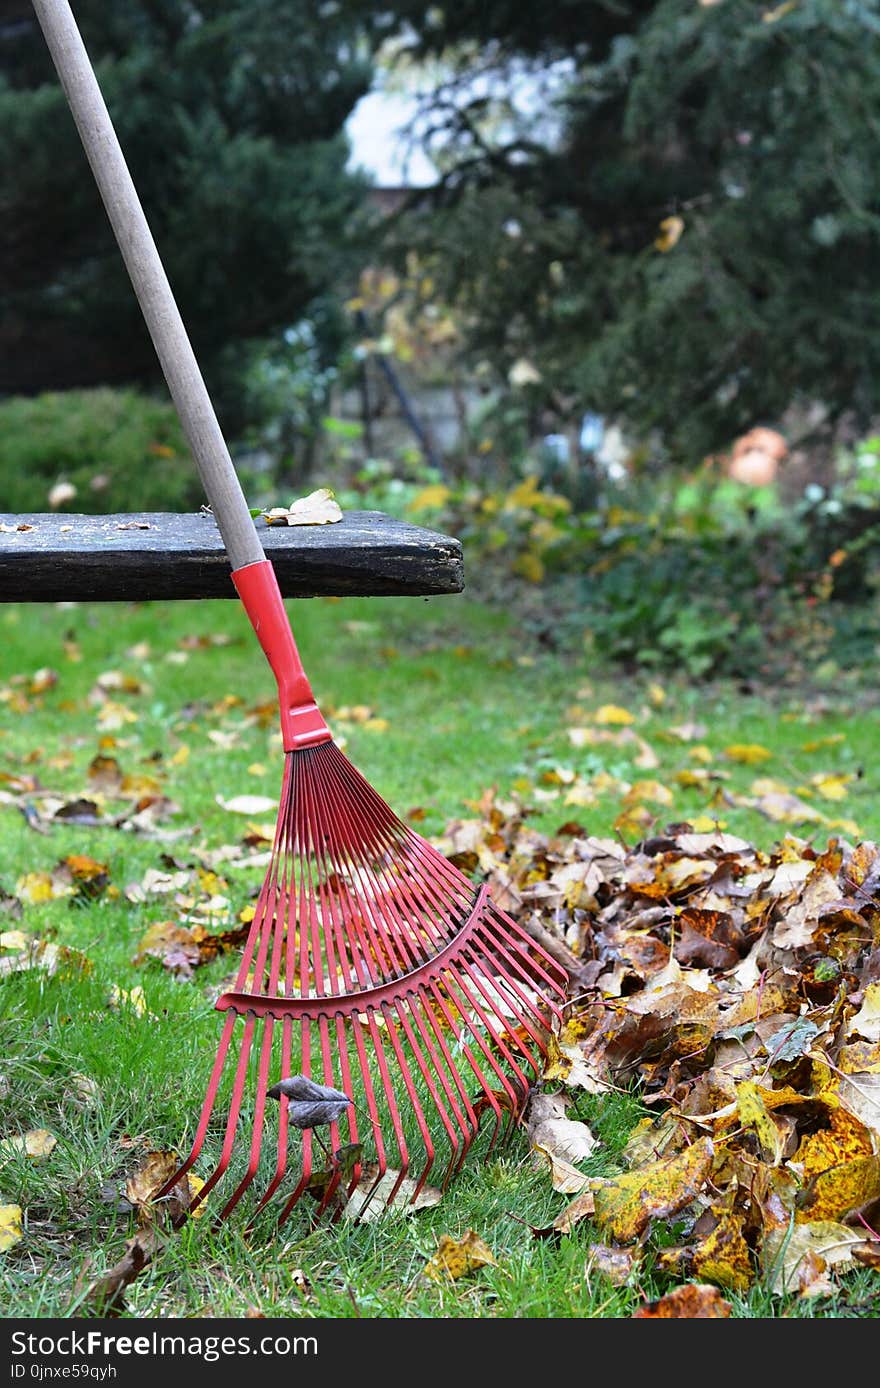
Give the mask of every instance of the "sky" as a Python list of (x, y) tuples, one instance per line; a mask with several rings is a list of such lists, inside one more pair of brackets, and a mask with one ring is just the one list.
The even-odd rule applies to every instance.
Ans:
[[(379, 77), (377, 86), (357, 104), (346, 126), (353, 148), (350, 165), (367, 171), (380, 187), (425, 187), (438, 181), (438, 171), (426, 153), (406, 140), (404, 130), (418, 113), (419, 101), (417, 91), (385, 90)], [(543, 67), (519, 61), (510, 62), (504, 67), (476, 72), (458, 92), (463, 101), (476, 97), (503, 98), (509, 107), (514, 126), (508, 125), (508, 134), (517, 126), (528, 129), (531, 136), (552, 144), (560, 130), (556, 100), (571, 80), (572, 64), (566, 59)], [(423, 115), (420, 128), (424, 131), (426, 122)], [(497, 136), (505, 127), (501, 126), (494, 131)]]
[(351, 167), (365, 169), (380, 187), (428, 186), (437, 181), (437, 171), (428, 157), (419, 148), (410, 149), (401, 132), (416, 111), (415, 100), (407, 95), (376, 90), (363, 97), (350, 116), (347, 129), (352, 145)]

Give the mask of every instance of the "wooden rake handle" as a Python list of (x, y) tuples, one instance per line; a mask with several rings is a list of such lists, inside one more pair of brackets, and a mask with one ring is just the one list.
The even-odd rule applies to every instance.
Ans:
[(267, 561), (200, 371), (79, 30), (67, 0), (31, 0), (44, 35), (178, 413), (233, 570)]

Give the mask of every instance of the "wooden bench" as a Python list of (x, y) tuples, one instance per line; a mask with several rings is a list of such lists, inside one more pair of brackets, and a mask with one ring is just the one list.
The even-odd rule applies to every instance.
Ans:
[[(230, 565), (213, 516), (207, 511), (192, 514), (160, 513), (93, 515), (49, 514), (0, 514), (0, 602), (106, 602), (238, 597), (230, 578)], [(462, 546), (455, 538), (369, 511), (348, 511), (339, 522), (317, 526), (271, 526), (261, 519), (254, 521), (284, 597), (404, 595), (421, 596), (458, 593), (464, 589)]]

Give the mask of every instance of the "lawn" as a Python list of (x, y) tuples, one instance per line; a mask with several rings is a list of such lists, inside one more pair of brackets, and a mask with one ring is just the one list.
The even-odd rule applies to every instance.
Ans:
[[(22, 1233), (0, 1257), (0, 1287), (9, 1316), (80, 1315), (91, 1282), (119, 1258), (134, 1225), (124, 1186), (147, 1150), (187, 1148), (220, 1032), (212, 1001), (235, 960), (225, 953), (182, 978), (151, 956), (135, 962), (148, 927), (193, 911), (215, 929), (234, 929), (259, 885), (259, 875), (228, 864), (272, 829), (282, 767), (272, 676), (237, 603), (9, 606), (0, 615), (0, 883), (4, 904), (3, 960), (46, 945), (35, 967), (0, 973), (0, 1203), (22, 1207)], [(485, 811), (485, 793), (528, 808), (527, 823), (548, 834), (565, 823), (630, 844), (675, 822), (726, 829), (767, 850), (788, 835), (822, 848), (835, 836), (853, 843), (880, 837), (874, 751), (879, 715), (875, 693), (744, 694), (731, 686), (690, 687), (685, 681), (615, 678), (589, 667), (579, 649), (553, 655), (523, 643), (514, 614), (462, 598), (318, 600), (289, 605), (300, 649), (320, 703), (348, 755), (398, 813), (429, 838)], [(562, 1238), (537, 1238), (567, 1203), (533, 1162), (525, 1134), (517, 1130), (501, 1150), (476, 1149), (439, 1204), (409, 1216), (310, 1229), (304, 1216), (248, 1236), (244, 1216), (214, 1230), (208, 1218), (189, 1221), (126, 1292), (127, 1313), (135, 1316), (624, 1317), (669, 1285), (650, 1245), (637, 1277), (617, 1285), (591, 1264), (588, 1220)], [(734, 1317), (876, 1315), (878, 1274), (859, 1268), (833, 1296), (783, 1299), (758, 1286), (729, 1296)], [(582, 1169), (597, 1176), (612, 1171), (628, 1134), (645, 1111), (637, 1093), (578, 1094), (568, 1116), (587, 1122), (600, 1142)], [(470, 1229), (487, 1242), (495, 1261), (459, 1281), (425, 1278), (424, 1269), (444, 1232), (459, 1238)], [(45, 1156), (30, 1156), (9, 1138), (44, 1128), (57, 1140)]]

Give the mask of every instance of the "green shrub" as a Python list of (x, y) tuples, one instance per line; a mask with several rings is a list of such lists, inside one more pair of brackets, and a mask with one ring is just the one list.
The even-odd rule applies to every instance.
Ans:
[(48, 393), (33, 397), (11, 397), (0, 403), (0, 509), (12, 513), (42, 512), (53, 509), (49, 494), (58, 483), (70, 483), (76, 494), (56, 508), (64, 511), (90, 514), (149, 511), (196, 511), (205, 499), (199, 476), (172, 404), (128, 389), (97, 389)]
[(700, 472), (690, 479), (671, 474), (620, 489), (619, 501), (582, 512), (540, 487), (534, 475), (504, 493), (430, 486), (411, 498), (410, 519), (456, 534), (464, 544), (467, 585), (508, 605), (515, 601), (523, 625), (544, 644), (561, 649), (586, 646), (599, 660), (654, 671), (680, 671), (695, 679), (725, 675), (747, 680), (836, 679), (841, 672), (875, 667), (880, 647), (880, 489), (873, 481), (876, 441), (868, 440), (853, 463), (842, 459), (838, 483), (829, 491), (812, 487), (797, 505), (783, 505), (770, 489), (754, 489)]

